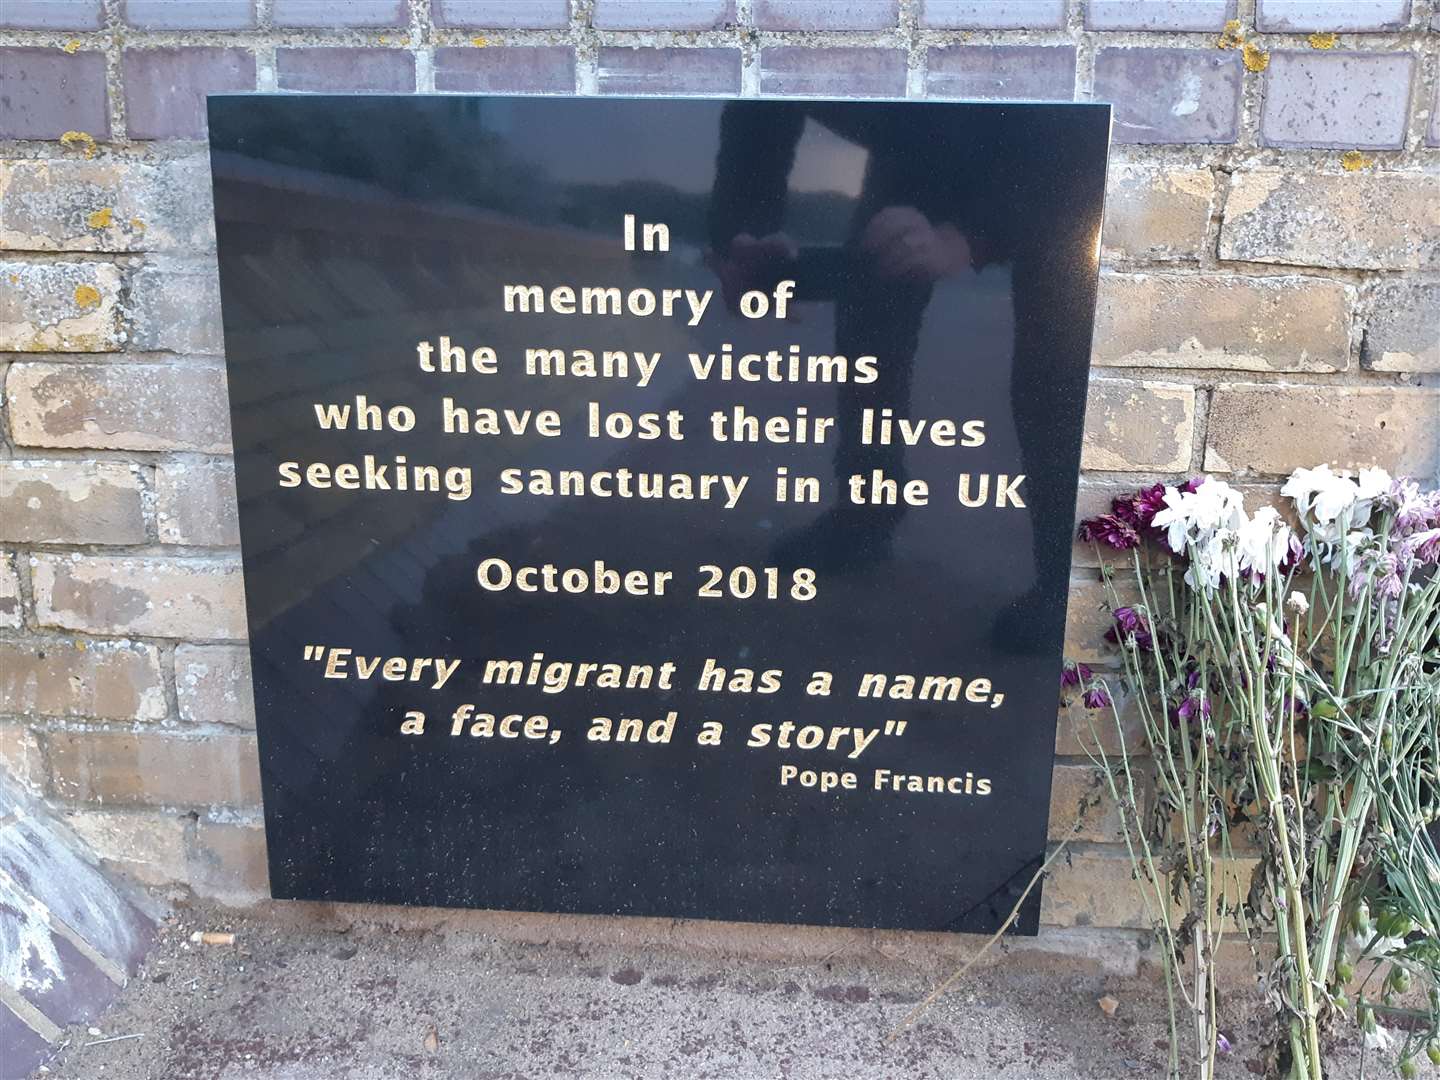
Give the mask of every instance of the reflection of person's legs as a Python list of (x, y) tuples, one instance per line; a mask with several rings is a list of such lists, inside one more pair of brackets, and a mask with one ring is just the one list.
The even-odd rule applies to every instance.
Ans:
[(996, 629), (1012, 648), (1028, 650), (1045, 628), (1040, 618), (1059, 597), (1061, 610), (1067, 592), (1076, 480), (1075, 469), (1059, 467), (1056, 456), (1060, 449), (1080, 439), (1088, 374), (1089, 322), (1073, 313), (1091, 309), (1074, 278), (1042, 249), (1032, 249), (1016, 257), (1012, 278), (1015, 333), (1011, 383), (1011, 397), (1032, 526), (1035, 582)]
[[(836, 353), (848, 358), (850, 379), (837, 388), (837, 447), (834, 461), (836, 484), (832, 508), (802, 532), (781, 539), (774, 557), (784, 565), (804, 565), (835, 571), (861, 568), (887, 559), (896, 528), (906, 512), (904, 503), (871, 502), (874, 473), (879, 471), (901, 491), (907, 478), (903, 445), (882, 446), (862, 443), (863, 410), (891, 408), (896, 416), (908, 418), (913, 370), (923, 312), (931, 294), (930, 286), (877, 279), (868, 273), (856, 273), (836, 300)], [(877, 379), (869, 384), (854, 382), (855, 358), (866, 355), (876, 356)], [(864, 504), (852, 503), (849, 480), (854, 474), (865, 477)]]
[[(875, 355), (879, 378), (865, 385), (851, 381), (839, 387), (837, 398), (839, 440), (835, 460), (836, 475), (848, 500), (848, 477), (880, 470), (903, 485), (905, 476), (903, 446), (866, 446), (860, 441), (863, 409), (892, 408), (897, 416), (908, 417), (915, 354), (918, 346), (921, 319), (931, 294), (930, 286), (879, 280), (867, 274), (858, 278), (838, 301), (836, 315), (836, 349), (853, 363), (856, 356)], [(897, 522), (904, 513), (902, 505), (890, 520)]]

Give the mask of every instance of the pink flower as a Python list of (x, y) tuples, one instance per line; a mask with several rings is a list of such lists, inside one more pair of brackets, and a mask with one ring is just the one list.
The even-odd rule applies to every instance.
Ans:
[(1394, 528), (1402, 536), (1440, 526), (1440, 490), (1421, 493), (1418, 485), (1413, 479), (1396, 479), (1386, 497), (1386, 501), (1392, 504), (1395, 510)]
[(1440, 526), (1410, 535), (1401, 544), (1402, 557), (1421, 566), (1440, 565)]
[[(1373, 591), (1376, 602), (1397, 599), (1404, 590), (1404, 583), (1401, 574), (1401, 557), (1395, 551), (1376, 552), (1368, 561), (1368, 565), (1358, 568), (1350, 584), (1351, 596), (1358, 599), (1369, 585)], [(1402, 554), (1406, 553), (1402, 547)]]

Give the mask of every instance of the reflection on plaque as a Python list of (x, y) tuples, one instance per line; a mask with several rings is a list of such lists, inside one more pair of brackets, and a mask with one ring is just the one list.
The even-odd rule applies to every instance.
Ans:
[[(210, 123), (224, 317), (272, 888), (277, 897), (967, 931), (995, 930), (1009, 913), (1043, 857), (1109, 120), (1107, 107), (878, 102), (240, 96), (212, 98)], [(1023, 904), (1017, 929), (1035, 932), (1039, 890)]]

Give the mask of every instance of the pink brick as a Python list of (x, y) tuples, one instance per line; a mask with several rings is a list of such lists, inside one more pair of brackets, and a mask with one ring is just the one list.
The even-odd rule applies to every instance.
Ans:
[(1260, 125), (1262, 141), (1269, 146), (1334, 148), (1397, 149), (1404, 148), (1414, 57), (1406, 54), (1348, 53), (1300, 51), (1273, 51), (1265, 77), (1265, 96)]
[(1064, 27), (1065, 9), (1064, 0), (921, 0), (921, 25), (926, 28), (951, 29), (1058, 29)]
[(490, 92), (573, 93), (575, 89), (575, 57), (573, 49), (563, 46), (517, 47), (492, 46), (480, 47), (437, 47), (434, 57), (435, 89), (444, 92)]
[(150, 30), (204, 29), (217, 30), (249, 29), (256, 26), (256, 0), (125, 0), (124, 7), (125, 20), (130, 26)]
[(1076, 51), (1073, 46), (962, 46), (930, 48), (927, 69), (926, 93), (934, 97), (1040, 100), (1071, 100), (1074, 94)]
[(104, 18), (101, 0), (6, 0), (0, 7), (0, 27), (20, 29), (56, 30), (96, 30), (103, 27)]
[(1257, 0), (1256, 20), (1258, 29), (1270, 32), (1369, 32), (1403, 29), (1410, 22), (1411, 0)]
[(435, 25), (443, 27), (467, 27), (501, 29), (558, 29), (568, 26), (569, 8), (567, 0), (432, 0), (432, 14)]
[(408, 12), (405, 0), (274, 0), (272, 23), (278, 27), (308, 27), (321, 28), (398, 26), (408, 23)]
[(276, 51), (277, 88), (284, 91), (326, 92), (355, 91), (409, 93), (415, 90), (415, 62), (412, 53), (395, 49), (373, 48), (283, 48)]
[(775, 46), (763, 49), (761, 55), (761, 93), (809, 97), (854, 96), (899, 98), (905, 95), (907, 56), (898, 49), (860, 47), (810, 48), (795, 46)]
[(674, 93), (689, 94), (738, 94), (740, 87), (740, 53), (738, 49), (722, 48), (644, 48), (602, 47), (599, 54), (598, 82), (601, 93), (626, 94)]
[(758, 28), (770, 30), (816, 31), (835, 30), (876, 30), (896, 27), (899, 19), (899, 0), (754, 0), (754, 20)]
[(1119, 143), (1185, 143), (1224, 144), (1236, 141), (1242, 78), (1241, 57), (1233, 51), (1168, 48), (1102, 48), (1096, 56), (1093, 98), (1115, 104), (1112, 138)]
[(1218, 32), (1236, 13), (1236, 0), (1100, 0), (1090, 0), (1085, 13), (1085, 26), (1093, 30), (1128, 30)]
[(255, 90), (255, 58), (251, 52), (239, 48), (188, 48), (127, 49), (122, 57), (129, 136), (138, 139), (203, 138), (206, 128), (206, 94)]
[(70, 55), (56, 48), (0, 48), (0, 138), (53, 139), (70, 130), (85, 132), (100, 140), (108, 139), (110, 133), (104, 56), (97, 52), (81, 51)]
[(735, 21), (735, 0), (596, 0), (592, 22), (596, 28), (622, 30), (700, 30), (719, 29)]

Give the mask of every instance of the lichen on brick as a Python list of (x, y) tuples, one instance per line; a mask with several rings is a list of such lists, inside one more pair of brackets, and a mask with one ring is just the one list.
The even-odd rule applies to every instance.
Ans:
[(97, 145), (95, 138), (86, 132), (75, 130), (64, 131), (58, 140), (64, 147), (72, 149), (78, 146), (82, 149), (83, 154), (86, 159), (93, 159), (96, 153)]
[(1250, 72), (1264, 72), (1269, 65), (1270, 59), (1270, 53), (1252, 42), (1245, 42), (1242, 52), (1245, 66)]
[(1317, 50), (1329, 50), (1334, 48), (1338, 41), (1338, 35), (1333, 32), (1317, 32), (1309, 34), (1307, 40), (1310, 47)]

